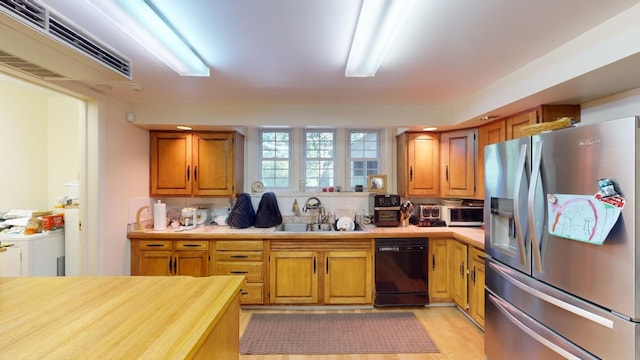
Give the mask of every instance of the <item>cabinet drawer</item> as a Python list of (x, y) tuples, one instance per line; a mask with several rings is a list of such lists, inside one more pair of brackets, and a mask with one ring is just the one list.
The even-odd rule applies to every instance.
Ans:
[(242, 287), (240, 293), (240, 304), (261, 304), (264, 302), (263, 297), (263, 283), (245, 283)]
[(263, 261), (263, 251), (216, 251), (216, 261), (228, 261), (239, 262), (250, 261), (254, 262), (258, 261), (259, 262)]
[(237, 241), (216, 241), (216, 250), (230, 250), (234, 251), (241, 250), (263, 250), (263, 241), (261, 240), (252, 241), (246, 240), (241, 240)]
[(204, 240), (200, 241), (195, 240), (197, 241), (176, 241), (176, 249), (179, 250), (207, 250), (209, 247), (209, 241)]
[(170, 240), (141, 240), (139, 243), (139, 249), (144, 250), (168, 250), (172, 249), (172, 241)]
[(485, 253), (481, 250), (478, 249), (474, 247), (469, 247), (469, 261), (476, 260), (482, 262), (484, 262), (485, 257)]
[(245, 275), (247, 282), (259, 283), (263, 282), (263, 262), (253, 262), (255, 263), (247, 262), (216, 262), (216, 275)]

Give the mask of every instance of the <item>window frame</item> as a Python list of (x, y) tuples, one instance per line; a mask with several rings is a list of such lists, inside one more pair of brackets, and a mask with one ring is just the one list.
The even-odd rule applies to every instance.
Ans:
[[(260, 127), (247, 128), (248, 137), (246, 143), (249, 154), (255, 154), (255, 159), (251, 156), (245, 158), (246, 166), (245, 175), (248, 182), (248, 192), (254, 191), (251, 185), (254, 180), (262, 180), (262, 137), (264, 132), (289, 132), (289, 168), (288, 179), (289, 187), (272, 187), (264, 183), (264, 191), (271, 191), (284, 194), (293, 193), (300, 193), (304, 191), (305, 171), (304, 165), (305, 157), (303, 153), (305, 149), (305, 131), (318, 132), (325, 132), (329, 131), (334, 133), (334, 152), (333, 185), (337, 190), (339, 185), (343, 191), (356, 191), (350, 187), (351, 182), (350, 165), (350, 135), (352, 131), (378, 132), (378, 165), (381, 173), (386, 173), (385, 169), (390, 166), (391, 158), (386, 155), (389, 149), (391, 139), (387, 129), (374, 127), (370, 128), (359, 127), (351, 129), (344, 127), (306, 127), (270, 126)], [(310, 193), (321, 191), (323, 186), (316, 188), (307, 184), (307, 189), (303, 192)], [(363, 192), (367, 191), (367, 184), (363, 184)]]
[[(338, 168), (337, 143), (338, 134), (336, 128), (304, 128), (302, 131), (302, 135), (300, 143), (302, 148), (301, 171), (301, 180), (305, 180), (307, 191), (317, 191), (325, 187), (332, 187), (336, 185), (337, 178), (336, 173)], [(310, 133), (332, 133), (332, 141), (331, 148), (332, 156), (328, 158), (317, 157), (317, 158), (308, 158), (307, 135)], [(332, 161), (332, 175), (329, 179), (329, 184), (321, 185), (321, 181), (318, 182), (318, 186), (311, 185), (309, 180), (307, 177), (307, 161), (310, 159), (313, 161)], [(323, 177), (319, 177), (320, 180)]]
[[(365, 163), (374, 159), (377, 163), (377, 170), (373, 173), (369, 173), (369, 169), (366, 167), (362, 170), (365, 172), (361, 177), (362, 179), (363, 191), (368, 191), (368, 176), (382, 173), (382, 161), (381, 157), (382, 139), (383, 134), (380, 129), (366, 128), (355, 128), (351, 129), (346, 129), (346, 145), (345, 154), (346, 162), (345, 166), (346, 168), (345, 181), (348, 186), (346, 191), (355, 191), (355, 185), (352, 185), (353, 178), (351, 164), (353, 159), (357, 159)], [(361, 158), (352, 158), (352, 149), (351, 134), (354, 133), (376, 133), (376, 158), (369, 158), (363, 157)]]
[[(258, 131), (258, 177), (264, 184), (265, 180), (263, 177), (263, 160), (266, 160), (263, 156), (263, 134), (272, 132), (277, 133), (288, 133), (288, 158), (286, 158), (288, 162), (288, 173), (287, 177), (288, 181), (288, 185), (282, 187), (268, 186), (265, 184), (265, 189), (282, 191), (292, 189), (294, 183), (292, 178), (294, 171), (294, 163), (292, 159), (292, 152), (294, 147), (293, 140), (293, 129), (289, 128), (260, 128)], [(270, 160), (283, 160), (284, 158), (273, 157), (275, 158), (266, 158)], [(278, 177), (274, 177), (273, 179), (278, 179)]]

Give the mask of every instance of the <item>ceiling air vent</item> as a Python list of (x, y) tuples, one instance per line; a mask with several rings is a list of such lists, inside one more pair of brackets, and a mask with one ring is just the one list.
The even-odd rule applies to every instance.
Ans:
[[(50, 48), (61, 52), (78, 62), (79, 58), (72, 55), (65, 49), (61, 49), (54, 44), (43, 43), (42, 39), (47, 38), (101, 65), (127, 79), (131, 79), (131, 61), (96, 39), (64, 18), (51, 12), (40, 4), (32, 0), (0, 0), (0, 14), (4, 14), (26, 26), (40, 35), (31, 33), (23, 27), (18, 27), (5, 17), (0, 18), (0, 23), (20, 32), (14, 40), (20, 43), (24, 35), (32, 39), (38, 40), (41, 45), (46, 45), (45, 53)], [(28, 63), (45, 68), (54, 68), (44, 63), (54, 61), (47, 58), (47, 54), (42, 53), (31, 59), (29, 55), (39, 53), (34, 49), (22, 49), (27, 46), (10, 45), (11, 40), (6, 40), (5, 44), (0, 43), (0, 49)], [(83, 74), (76, 70), (71, 66), (66, 66), (66, 71), (58, 71), (66, 78), (81, 80), (97, 79), (94, 73), (96, 69), (88, 69)], [(104, 79), (114, 80), (112, 76), (108, 76)], [(0, 28), (0, 33), (5, 34), (4, 28)]]
[(50, 70), (46, 69), (15, 56), (5, 52), (0, 51), (0, 63), (14, 69), (31, 75), (45, 80), (59, 80), (66, 79), (66, 77)]

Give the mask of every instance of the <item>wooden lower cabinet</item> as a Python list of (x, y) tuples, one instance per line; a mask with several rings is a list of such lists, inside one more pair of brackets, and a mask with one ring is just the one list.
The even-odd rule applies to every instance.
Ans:
[(314, 304), (318, 302), (318, 253), (311, 251), (290, 251), (276, 252), (272, 251), (270, 254), (269, 266), (270, 270), (270, 302), (273, 304)]
[(345, 304), (371, 304), (373, 299), (373, 275), (372, 240), (363, 241), (333, 242), (324, 242), (297, 240), (291, 241), (272, 241), (269, 262), (269, 299), (271, 304), (312, 304), (316, 305)]
[(372, 302), (373, 265), (371, 251), (333, 251), (324, 254), (324, 304), (365, 304)]
[(484, 321), (485, 255), (483, 251), (475, 247), (461, 242), (453, 238), (439, 238), (431, 237), (429, 241), (429, 291), (430, 303), (448, 303), (453, 302), (480, 326), (484, 328)]
[(138, 240), (132, 239), (131, 243), (132, 249), (131, 274), (145, 276), (167, 276), (176, 275), (199, 276), (208, 276), (210, 271), (208, 271), (210, 258), (209, 251), (209, 242), (205, 240), (182, 240), (178, 241), (164, 240)]
[(219, 240), (215, 242), (215, 265), (213, 273), (216, 275), (241, 275), (245, 276), (245, 282), (241, 288), (240, 299), (241, 304), (264, 304), (264, 259), (263, 240)]
[(467, 298), (468, 284), (467, 280), (468, 268), (468, 262), (467, 245), (453, 239), (450, 243), (450, 255), (451, 287), (453, 300), (458, 306), (464, 310), (468, 308)]
[(473, 247), (469, 247), (469, 297), (468, 315), (473, 319), (482, 327), (484, 327), (485, 307), (485, 295), (484, 297), (485, 289), (485, 255), (483, 251)]
[(447, 238), (429, 238), (428, 249), (428, 263), (429, 269), (428, 273), (429, 303), (447, 302), (451, 302), (450, 281), (450, 272), (448, 263), (449, 241), (454, 241)]

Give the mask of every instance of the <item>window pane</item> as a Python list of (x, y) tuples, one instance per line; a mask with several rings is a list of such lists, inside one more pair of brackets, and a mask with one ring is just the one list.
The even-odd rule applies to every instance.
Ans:
[(380, 163), (379, 154), (380, 143), (379, 145), (380, 133), (378, 130), (349, 130), (349, 162), (350, 166), (349, 173), (349, 183), (352, 189), (357, 185), (362, 185), (367, 188), (368, 175), (380, 174), (379, 163)]
[(325, 187), (334, 185), (335, 147), (335, 133), (333, 130), (329, 131), (325, 130), (320, 131), (312, 130), (307, 130), (304, 134), (304, 174), (307, 187)]
[(291, 138), (289, 130), (275, 129), (264, 129), (260, 131), (260, 148), (261, 160), (259, 163), (261, 167), (259, 171), (261, 180), (267, 188), (290, 188), (290, 149), (291, 145), (290, 140)]

